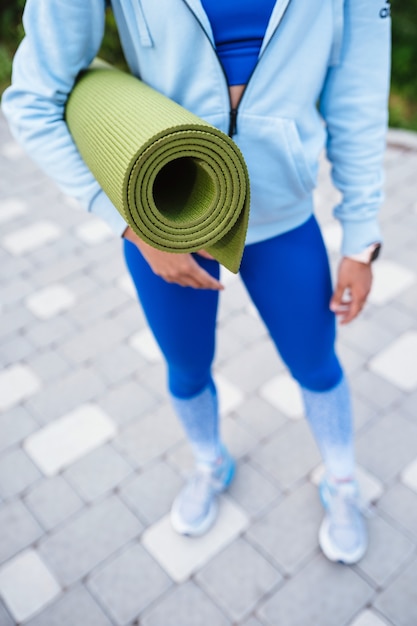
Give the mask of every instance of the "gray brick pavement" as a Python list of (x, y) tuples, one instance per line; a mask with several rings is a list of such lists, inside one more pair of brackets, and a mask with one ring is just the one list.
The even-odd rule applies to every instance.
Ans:
[[(95, 219), (65, 197), (36, 168), (13, 141), (0, 114), (0, 245), (0, 362), (7, 373), (15, 365), (28, 367), (27, 389), (12, 390), (0, 420), (0, 581), (16, 575), (0, 589), (0, 625), (17, 625), (18, 611), (26, 610), (28, 626), (302, 626), (416, 626), (416, 581), (417, 568), (417, 387), (405, 392), (394, 383), (399, 361), (377, 371), (370, 369), (371, 360), (406, 332), (417, 332), (417, 187), (416, 183), (417, 139), (411, 133), (391, 132), (394, 145), (387, 148), (386, 200), (380, 214), (386, 242), (375, 280), (375, 295), (360, 319), (339, 333), (339, 352), (351, 380), (356, 418), (358, 459), (374, 489), (375, 514), (369, 519), (370, 547), (362, 562), (350, 568), (328, 563), (318, 549), (317, 532), (322, 514), (312, 473), (321, 461), (305, 422), (287, 413), (285, 402), (278, 410), (259, 389), (285, 370), (239, 279), (226, 275), (220, 307), (216, 371), (221, 379), (224, 437), (239, 462), (222, 523), (230, 539), (226, 546), (219, 537), (186, 543), (191, 579), (178, 584), (169, 575), (179, 565), (172, 562), (165, 572), (161, 544), (181, 555), (164, 517), (191, 464), (190, 452), (170, 408), (164, 386), (165, 367), (130, 340), (147, 326), (129, 283), (118, 241)], [(24, 450), (26, 438), (88, 402), (95, 402), (111, 419), (118, 431), (113, 438), (78, 458), (56, 476), (46, 477)], [(316, 199), (318, 215), (326, 235), (333, 271), (337, 262), (330, 209), (338, 197), (328, 181), (328, 165), (323, 163)], [(25, 600), (23, 610), (13, 603), (9, 590), (22, 584), (21, 563), (29, 562), (41, 572), (50, 591)], [(402, 354), (417, 368), (414, 355)], [(237, 519), (241, 525), (237, 533), (232, 528)], [(55, 288), (52, 300), (44, 293)], [(145, 530), (153, 540), (142, 540)]]

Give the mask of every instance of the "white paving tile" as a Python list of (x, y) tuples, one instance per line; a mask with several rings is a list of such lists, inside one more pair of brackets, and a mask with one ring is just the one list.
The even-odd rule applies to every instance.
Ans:
[(116, 433), (116, 424), (99, 407), (93, 404), (85, 404), (51, 423), (27, 438), (23, 444), (26, 451), (42, 472), (48, 476), (52, 476), (84, 455), (114, 437)]
[(221, 375), (216, 375), (216, 385), (218, 393), (219, 403), (219, 411), (222, 416), (224, 416), (237, 409), (244, 399), (244, 395), (239, 388), (231, 383)]
[[(383, 495), (384, 489), (383, 483), (365, 469), (357, 465), (355, 474), (359, 485), (361, 497), (364, 503), (371, 503), (376, 501)], [(318, 486), (324, 475), (324, 466), (320, 465), (311, 473), (311, 481)]]
[(186, 580), (218, 552), (230, 543), (246, 529), (249, 521), (243, 510), (224, 496), (219, 499), (219, 515), (214, 526), (206, 535), (196, 538), (185, 537), (178, 534), (172, 529), (169, 516), (166, 516), (145, 531), (142, 540), (145, 547), (174, 581), (180, 583)]
[(59, 584), (39, 556), (34, 550), (29, 549), (21, 553), (0, 568), (0, 594), (15, 620), (19, 623), (33, 616), (56, 597), (61, 591)]
[(15, 198), (7, 198), (0, 201), (0, 224), (10, 221), (19, 217), (27, 212), (28, 206), (26, 202), (19, 198)]
[(359, 616), (353, 621), (349, 623), (349, 626), (387, 626), (387, 621), (383, 620), (378, 616), (370, 610), (366, 609), (365, 611), (361, 612)]
[(373, 265), (373, 283), (371, 291), (369, 295), (369, 302), (375, 305), (380, 306), (384, 305), (395, 298), (403, 291), (411, 286), (416, 280), (416, 274), (395, 262), (381, 259)]
[(148, 327), (131, 336), (129, 340), (129, 345), (136, 350), (150, 363), (157, 363), (162, 362), (163, 356), (159, 347), (152, 333)]
[(226, 286), (230, 284), (239, 279), (239, 275), (232, 272), (227, 269), (223, 266), (221, 264), (220, 269), (220, 280), (222, 284)]
[(118, 287), (127, 294), (133, 298), (136, 298), (136, 290), (133, 282), (129, 274), (126, 274), (120, 278), (117, 282)]
[(92, 246), (99, 244), (113, 237), (113, 233), (111, 229), (104, 221), (97, 219), (92, 219), (79, 226), (76, 230), (76, 236), (85, 243)]
[(331, 252), (339, 252), (341, 248), (342, 242), (342, 230), (341, 226), (339, 222), (331, 222), (322, 227), (322, 233), (325, 244), (327, 249)]
[(26, 299), (25, 303), (28, 309), (38, 318), (44, 320), (49, 319), (62, 312), (69, 309), (75, 302), (75, 295), (66, 286), (57, 284), (58, 285), (52, 285), (33, 293)]
[(26, 154), (23, 149), (17, 142), (11, 141), (2, 145), (1, 151), (2, 155), (9, 159), (9, 160), (16, 161)]
[(2, 246), (11, 254), (15, 256), (22, 256), (58, 239), (61, 234), (61, 230), (54, 222), (46, 221), (40, 221), (31, 225), (12, 232), (2, 239)]
[(372, 371), (390, 382), (405, 391), (412, 391), (417, 388), (417, 331), (408, 331), (400, 336), (386, 348), (380, 352), (370, 361), (369, 366)]
[(28, 366), (17, 364), (3, 370), (0, 374), (0, 410), (7, 410), (37, 392), (41, 386), (41, 381), (32, 371)]
[(404, 484), (411, 489), (417, 492), (417, 459), (416, 459), (406, 467), (403, 471), (401, 475), (401, 479)]
[(273, 406), (281, 411), (289, 417), (293, 419), (300, 419), (304, 414), (304, 407), (301, 393), (298, 385), (292, 377), (286, 372), (275, 377), (262, 386), (259, 394)]

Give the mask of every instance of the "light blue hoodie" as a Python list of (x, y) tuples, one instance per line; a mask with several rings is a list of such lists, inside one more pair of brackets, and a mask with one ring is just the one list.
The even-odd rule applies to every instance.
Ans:
[[(251, 243), (271, 237), (296, 227), (308, 219), (312, 211), (312, 191), (316, 182), (319, 154), (326, 143), (334, 180), (344, 199), (334, 212), (344, 228), (342, 254), (356, 254), (381, 238), (376, 216), (382, 199), (382, 164), (386, 133), (390, 56), (390, 30), (389, 3), (382, 0), (277, 0), (267, 28), (258, 63), (249, 81), (238, 109), (234, 139), (243, 152), (250, 172), (252, 202), (247, 242)], [(69, 134), (64, 119), (65, 104), (78, 73), (89, 65), (99, 50), (104, 28), (105, 0), (27, 0), (24, 16), (25, 37), (14, 59), (12, 85), (3, 95), (2, 106), (14, 135), (36, 161), (59, 185), (63, 191), (78, 198), (89, 210), (105, 219), (117, 234), (121, 234), (126, 225), (81, 159)], [(230, 106), (225, 76), (215, 51), (211, 26), (199, 0), (111, 0), (124, 52), (131, 71), (145, 82), (227, 133), (230, 125)]]

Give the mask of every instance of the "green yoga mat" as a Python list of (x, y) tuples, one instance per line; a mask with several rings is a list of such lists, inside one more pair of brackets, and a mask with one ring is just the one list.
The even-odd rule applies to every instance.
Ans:
[(242, 257), (249, 213), (249, 180), (246, 166), (237, 145), (225, 134), (132, 76), (104, 64), (92, 67), (81, 75), (69, 97), (66, 109), (66, 122), (82, 157), (112, 202), (127, 222), (140, 238), (156, 248), (172, 252), (192, 252), (204, 249), (233, 273), (238, 271)]

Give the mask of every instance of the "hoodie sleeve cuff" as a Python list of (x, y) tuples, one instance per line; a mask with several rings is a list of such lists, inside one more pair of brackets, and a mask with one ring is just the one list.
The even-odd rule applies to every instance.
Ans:
[(342, 221), (343, 232), (342, 247), (341, 252), (342, 256), (348, 256), (357, 254), (363, 251), (370, 245), (374, 243), (382, 243), (383, 239), (382, 238), (380, 227), (376, 218), (372, 218), (364, 221)]
[(89, 207), (89, 211), (106, 222), (115, 234), (121, 237), (127, 227), (127, 223), (115, 207), (103, 190), (100, 190), (90, 203)]

